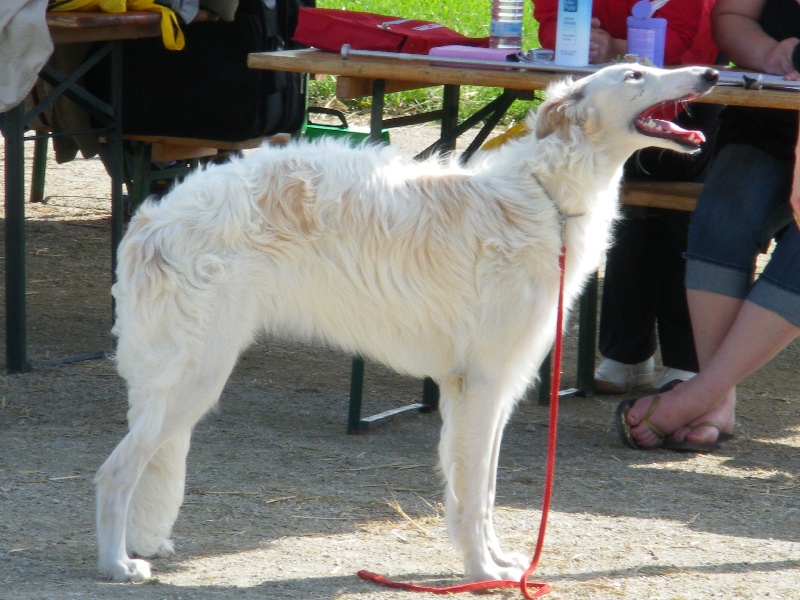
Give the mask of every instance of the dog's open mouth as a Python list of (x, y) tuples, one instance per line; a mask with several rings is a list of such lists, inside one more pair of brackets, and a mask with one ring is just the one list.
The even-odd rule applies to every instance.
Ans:
[(635, 122), (637, 130), (644, 135), (648, 136), (674, 140), (677, 143), (690, 148), (696, 148), (706, 141), (705, 135), (700, 131), (684, 129), (666, 118), (664, 115), (677, 116), (682, 106), (692, 98), (688, 98), (677, 102), (667, 102), (656, 105), (648, 109), (639, 115)]

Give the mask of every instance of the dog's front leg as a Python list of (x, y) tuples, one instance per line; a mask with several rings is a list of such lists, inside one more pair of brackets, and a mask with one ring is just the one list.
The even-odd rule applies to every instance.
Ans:
[(519, 580), (526, 566), (517, 556), (502, 554), (491, 522), (494, 499), (494, 480), (502, 431), (513, 405), (513, 394), (503, 392), (502, 387), (490, 378), (483, 378), (454, 376), (440, 384), (443, 425), (439, 449), (441, 465), (446, 479), (445, 516), (448, 532), (465, 557), (465, 575), (471, 580), (506, 579)]
[[(494, 505), (496, 490), (497, 473), (500, 449), (504, 430), (508, 416), (498, 421), (494, 432), (491, 465), (491, 472), (488, 479), (489, 490), (490, 508), (486, 526), (488, 544), (490, 553), (497, 566), (515, 569), (522, 573), (528, 568), (530, 561), (528, 556), (517, 553), (508, 553), (503, 551), (494, 528), (492, 508)], [(519, 579), (521, 576), (514, 579)]]

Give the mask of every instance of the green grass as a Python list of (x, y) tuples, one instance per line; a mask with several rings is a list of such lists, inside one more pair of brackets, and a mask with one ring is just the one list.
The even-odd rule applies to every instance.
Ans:
[[(317, 6), (321, 8), (334, 8), (382, 14), (395, 17), (408, 17), (437, 22), (469, 37), (485, 37), (489, 35), (491, 0), (463, 0), (447, 3), (438, 3), (415, 0), (317, 0)], [(440, 108), (443, 87), (437, 86), (388, 95), (386, 99), (386, 112), (396, 115)], [(461, 117), (467, 116), (499, 95), (500, 89), (474, 86), (463, 86), (461, 90)], [(312, 81), (310, 87), (310, 104), (317, 106), (329, 105), (335, 94), (335, 81), (331, 76), (320, 80)], [(532, 5), (526, 1), (526, 12), (523, 24), (523, 48), (538, 47), (536, 32), (538, 27), (532, 16)], [(530, 107), (530, 102), (516, 101), (512, 106), (503, 121), (505, 125), (522, 120)], [(357, 100), (342, 100), (348, 112), (363, 113), (369, 110), (369, 98)]]

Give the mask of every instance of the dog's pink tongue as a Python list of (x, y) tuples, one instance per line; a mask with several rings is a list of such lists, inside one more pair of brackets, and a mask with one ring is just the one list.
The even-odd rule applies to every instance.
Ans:
[[(667, 120), (655, 119), (652, 120), (660, 131), (659, 133), (664, 137), (677, 138), (683, 139), (692, 144), (699, 145), (706, 141), (705, 135), (702, 131), (692, 130), (687, 130)], [(651, 131), (655, 128), (651, 127)]]
[(694, 130), (687, 130), (671, 122), (667, 122), (669, 134), (671, 136), (685, 139), (691, 143), (698, 145), (706, 142), (706, 137), (702, 131)]

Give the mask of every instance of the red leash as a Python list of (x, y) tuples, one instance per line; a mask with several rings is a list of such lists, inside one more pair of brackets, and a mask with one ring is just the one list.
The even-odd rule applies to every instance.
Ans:
[[(565, 261), (565, 249), (562, 250), (559, 260), (561, 273), (557, 313), (557, 328), (553, 354), (550, 396), (550, 408), (547, 464), (540, 524), (535, 552), (530, 565), (523, 575), (520, 581), (502, 580), (474, 582), (443, 587), (428, 586), (397, 582), (364, 570), (357, 572), (360, 578), (390, 587), (410, 591), (444, 594), (481, 591), (494, 589), (519, 587), (524, 598), (530, 600), (543, 596), (552, 590), (548, 583), (528, 582), (528, 578), (532, 575), (538, 565), (543, 547), (552, 491), (555, 462), (558, 412), (558, 394), (560, 386), (560, 370), (562, 355), (563, 333), (563, 304)], [(533, 594), (528, 588), (534, 588)]]

